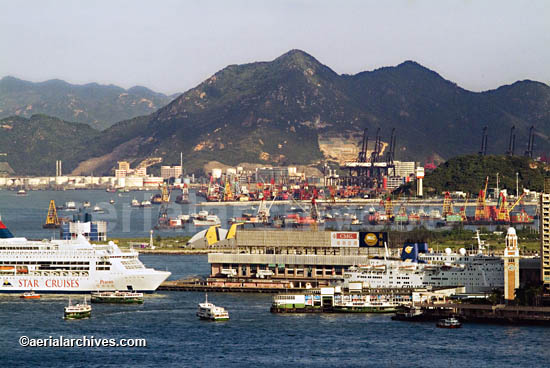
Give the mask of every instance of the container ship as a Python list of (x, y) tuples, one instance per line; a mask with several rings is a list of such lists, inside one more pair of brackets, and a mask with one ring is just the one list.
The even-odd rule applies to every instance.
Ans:
[(80, 235), (74, 240), (33, 241), (14, 236), (0, 220), (0, 293), (19, 292), (31, 290), (42, 293), (46, 292), (55, 293), (89, 293), (93, 291), (105, 291), (128, 290), (147, 292), (154, 292), (160, 284), (170, 276), (171, 272), (159, 271), (145, 267), (139, 259), (135, 250), (123, 251), (113, 242), (103, 245), (93, 245)]

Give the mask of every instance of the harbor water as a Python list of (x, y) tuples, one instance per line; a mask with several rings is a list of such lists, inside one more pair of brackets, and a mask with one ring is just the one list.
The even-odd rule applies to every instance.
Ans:
[[(457, 330), (438, 329), (433, 323), (413, 323), (392, 321), (389, 315), (345, 314), (317, 314), (289, 315), (271, 314), (269, 310), (272, 294), (212, 293), (208, 295), (209, 301), (228, 309), (231, 319), (227, 322), (209, 322), (199, 320), (195, 315), (198, 303), (204, 300), (204, 294), (191, 292), (160, 292), (146, 296), (144, 305), (122, 305), (94, 304), (91, 319), (68, 321), (62, 320), (63, 308), (67, 303), (69, 296), (46, 296), (39, 300), (23, 300), (14, 295), (0, 295), (0, 324), (2, 325), (0, 351), (3, 366), (115, 367), (263, 367), (298, 366), (333, 367), (514, 367), (521, 366), (540, 367), (547, 366), (550, 355), (544, 344), (550, 337), (550, 329), (542, 327), (509, 327), (496, 325), (468, 324)], [(79, 348), (21, 347), (18, 342), (20, 335), (35, 338), (59, 337), (78, 338), (84, 336), (98, 338), (141, 338), (147, 340), (147, 347), (120, 348), (110, 347)], [(141, 259), (148, 266), (172, 271), (174, 279), (190, 275), (205, 275), (209, 272), (205, 256), (164, 256), (142, 255)]]
[[(74, 201), (79, 208), (86, 200), (92, 204), (88, 209), (94, 220), (102, 220), (108, 222), (108, 236), (129, 238), (142, 237), (149, 237), (151, 229), (156, 225), (160, 209), (159, 204), (148, 208), (134, 208), (130, 206), (132, 199), (140, 201), (149, 200), (152, 195), (160, 192), (140, 191), (117, 193), (109, 193), (102, 190), (35, 191), (29, 191), (26, 196), (17, 196), (15, 191), (0, 190), (0, 216), (14, 234), (34, 239), (59, 238), (59, 229), (42, 229), (48, 210), (50, 200), (54, 199), (57, 206), (63, 206), (66, 202)], [(355, 231), (366, 228), (372, 231), (380, 231), (389, 226), (393, 230), (407, 231), (415, 228), (418, 224), (403, 225), (397, 222), (390, 225), (371, 225), (364, 219), (368, 216), (369, 204), (358, 205), (351, 204), (334, 206), (329, 210), (322, 210), (321, 215), (329, 213), (341, 220), (326, 222), (323, 228), (335, 230), (351, 230)], [(222, 228), (229, 228), (228, 222), (231, 218), (240, 217), (245, 213), (254, 214), (258, 208), (258, 204), (248, 204), (236, 206), (199, 204), (205, 199), (196, 197), (194, 191), (190, 192), (190, 204), (177, 204), (173, 202), (177, 190), (167, 208), (168, 217), (175, 217), (180, 214), (190, 214), (205, 210), (220, 217)], [(187, 223), (183, 229), (173, 229), (155, 230), (155, 235), (168, 236), (191, 236), (207, 227), (197, 227)], [(271, 210), (272, 217), (287, 214), (301, 206), (308, 210), (307, 204), (274, 204)], [(426, 221), (421, 224), (427, 228), (440, 230), (449, 229), (452, 226), (440, 227), (436, 221)], [(58, 216), (72, 219), (79, 211), (65, 211), (59, 210)], [(364, 224), (351, 226), (350, 220), (353, 215)], [(430, 210), (419, 206), (406, 206), (409, 211)], [(105, 213), (93, 213), (92, 208), (98, 205)], [(534, 214), (534, 206), (526, 206), (527, 213)], [(472, 215), (476, 207), (468, 207), (467, 215)], [(380, 205), (373, 205), (377, 211), (384, 211)], [(484, 226), (489, 230), (494, 230), (496, 226)], [(538, 220), (530, 227), (537, 229)], [(466, 226), (467, 229), (475, 226)]]
[[(433, 323), (414, 323), (391, 321), (391, 315), (347, 314), (270, 314), (272, 294), (228, 293), (212, 293), (208, 295), (209, 301), (226, 308), (232, 318), (227, 322), (201, 322), (195, 315), (198, 303), (204, 300), (204, 294), (195, 292), (162, 292), (146, 295), (144, 305), (124, 305), (94, 304), (91, 319), (63, 321), (63, 308), (68, 303), (69, 295), (46, 295), (38, 300), (21, 300), (18, 294), (0, 294), (0, 355), (3, 366), (88, 367), (263, 367), (298, 366), (333, 367), (465, 367), (489, 366), (510, 367), (525, 366), (538, 367), (547, 366), (550, 354), (544, 343), (550, 338), (550, 329), (543, 327), (513, 327), (467, 323), (459, 330), (437, 329)], [(0, 191), (0, 212), (6, 225), (18, 236), (33, 238), (59, 237), (57, 230), (44, 230), (40, 227), (44, 221), (50, 199), (55, 199), (58, 205), (71, 201), (79, 202), (88, 201), (105, 209), (106, 213), (95, 218), (109, 220), (109, 237), (146, 237), (156, 220), (157, 206), (150, 209), (131, 209), (129, 203), (135, 197), (139, 200), (148, 199), (152, 193), (143, 192), (114, 194), (102, 191), (30, 192), (26, 197), (17, 197), (14, 192)], [(209, 275), (209, 267), (206, 255), (141, 255), (140, 259), (149, 267), (172, 272), (170, 279)], [(58, 338), (145, 339), (147, 347), (23, 347), (18, 343), (21, 336), (43, 339)], [(241, 213), (242, 208), (218, 208), (222, 222)], [(180, 211), (197, 212), (203, 208), (193, 204), (180, 206)], [(165, 231), (160, 234), (193, 234), (197, 229), (189, 228), (179, 232)], [(71, 295), (73, 303), (81, 300), (81, 296)], [(110, 206), (109, 199), (114, 199), (116, 204)]]

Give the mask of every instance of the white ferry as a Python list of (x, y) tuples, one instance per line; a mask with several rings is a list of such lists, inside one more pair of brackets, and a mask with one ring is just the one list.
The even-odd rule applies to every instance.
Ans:
[(415, 244), (405, 244), (401, 253), (401, 259), (371, 259), (368, 264), (350, 267), (344, 274), (345, 281), (344, 288), (351, 283), (361, 283), (364, 288), (410, 288), (431, 287), (464, 286), (467, 293), (484, 292), (491, 292), (494, 288), (504, 288), (504, 263), (501, 257), (483, 254), (483, 247), (480, 242), (477, 253), (468, 254), (464, 248), (460, 249), (459, 253), (453, 253), (449, 247), (442, 253), (429, 253), (425, 243)]
[(214, 304), (208, 302), (207, 295), (206, 293), (204, 303), (199, 303), (198, 311), (197, 312), (197, 316), (201, 319), (216, 321), (225, 321), (229, 320), (229, 313), (222, 307), (215, 306)]
[(51, 240), (35, 241), (14, 237), (0, 220), (0, 293), (29, 291), (60, 293), (74, 292), (79, 293), (89, 293), (93, 291), (105, 291), (128, 290), (146, 292), (154, 292), (160, 284), (170, 276), (171, 272), (159, 271), (145, 267), (139, 259), (137, 251), (133, 250), (123, 251), (113, 242), (103, 245), (92, 245), (80, 234), (76, 240)]

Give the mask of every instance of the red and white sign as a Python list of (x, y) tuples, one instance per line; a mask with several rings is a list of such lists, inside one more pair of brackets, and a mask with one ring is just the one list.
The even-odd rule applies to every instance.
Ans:
[(359, 232), (331, 232), (331, 247), (359, 247)]

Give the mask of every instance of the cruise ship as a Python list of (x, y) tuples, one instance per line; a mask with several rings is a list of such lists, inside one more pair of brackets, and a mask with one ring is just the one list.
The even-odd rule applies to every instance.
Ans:
[(139, 259), (136, 250), (122, 251), (113, 241), (103, 245), (93, 245), (80, 234), (75, 240), (52, 240), (34, 241), (23, 238), (15, 237), (0, 220), (0, 293), (29, 291), (59, 293), (89, 293), (93, 291), (105, 291), (128, 290), (144, 292), (154, 292), (160, 284), (170, 276), (171, 272), (159, 271), (145, 267)]
[(494, 288), (504, 288), (504, 263), (502, 258), (484, 254), (482, 243), (478, 244), (478, 251), (469, 255), (463, 247), (458, 253), (452, 252), (449, 247), (442, 253), (429, 253), (427, 243), (406, 243), (403, 248), (401, 254), (401, 259), (373, 259), (367, 264), (350, 267), (344, 274), (344, 288), (351, 283), (362, 283), (363, 288), (408, 288), (464, 286), (467, 293), (474, 293), (491, 292)]

